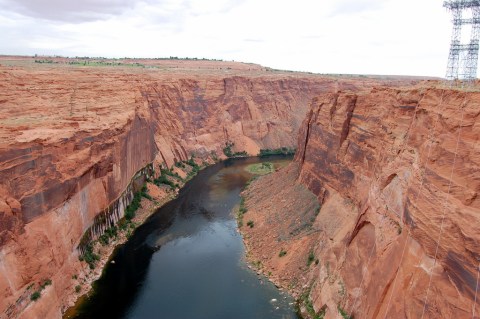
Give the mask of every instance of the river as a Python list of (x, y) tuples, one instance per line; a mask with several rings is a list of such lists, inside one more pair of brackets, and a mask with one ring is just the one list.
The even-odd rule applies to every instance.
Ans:
[[(234, 217), (240, 201), (240, 192), (252, 175), (244, 169), (249, 165), (261, 162), (260, 158), (249, 158), (224, 161), (203, 170), (183, 187), (176, 199), (163, 206), (138, 228), (127, 242), (116, 250), (113, 256), (114, 263), (109, 263), (100, 279), (94, 283), (94, 291), (77, 306), (75, 319), (108, 318), (148, 319), (152, 318), (177, 319), (239, 319), (272, 318), (297, 319), (291, 296), (278, 289), (267, 280), (249, 269), (245, 260), (245, 248)], [(291, 158), (268, 158), (277, 167), (287, 164)]]

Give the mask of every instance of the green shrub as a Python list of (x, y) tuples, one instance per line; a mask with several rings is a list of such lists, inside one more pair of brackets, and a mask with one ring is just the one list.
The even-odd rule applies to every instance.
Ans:
[(244, 187), (245, 190), (252, 182), (254, 182), (257, 178), (258, 180), (259, 175), (255, 175), (247, 181)]
[(217, 155), (215, 151), (211, 151), (210, 154), (211, 158), (215, 161), (213, 162), (218, 162), (219, 160)]
[(186, 163), (187, 164), (197, 170), (199, 169), (199, 165), (195, 162), (194, 157), (193, 155)]
[(108, 245), (109, 241), (109, 239), (107, 235), (105, 234), (104, 234), (100, 236), (99, 239), (100, 243), (104, 246)]
[(130, 220), (124, 219), (126, 220), (121, 220), (119, 224), (119, 229), (122, 231), (124, 231), (130, 228), (134, 228), (135, 227), (134, 223)]
[(78, 293), (81, 291), (81, 286), (80, 285), (76, 285), (75, 288), (75, 292)]
[(180, 177), (178, 173), (174, 172), (170, 169), (167, 169), (161, 168), (161, 174), (158, 178), (154, 180), (154, 185), (155, 183), (158, 187), (159, 185), (164, 184), (169, 186), (173, 189), (175, 189), (179, 185), (174, 182), (167, 177), (169, 176), (179, 180), (183, 181), (181, 177)]
[(169, 186), (173, 189), (175, 189), (176, 188), (175, 183), (170, 180), (167, 176), (163, 174), (158, 177), (158, 178), (154, 180), (154, 185), (155, 183), (158, 187), (159, 186), (162, 184), (168, 185)]
[(93, 252), (93, 248), (91, 243), (85, 247), (85, 250), (82, 256), (79, 257), (80, 261), (85, 261), (89, 265), (90, 269), (94, 269), (96, 265), (96, 262), (100, 259), (99, 255), (98, 255)]
[(245, 201), (244, 197), (241, 197), (239, 209), (239, 213), (243, 215), (244, 214), (249, 210), (245, 207)]
[(257, 155), (260, 157), (265, 157), (275, 155), (294, 155), (296, 150), (293, 148), (281, 147), (283, 148), (273, 149), (261, 149), (259, 154)]
[(315, 257), (313, 251), (310, 251), (307, 261), (307, 266), (310, 266), (313, 262), (315, 259)]
[(52, 284), (52, 280), (50, 279), (45, 280), (40, 286), (41, 291), (42, 290), (46, 288), (45, 287), (50, 285)]
[(34, 301), (38, 300), (40, 298), (41, 294), (39, 291), (35, 291), (30, 297), (31, 300)]
[(232, 142), (226, 142), (226, 146), (223, 148), (223, 152), (228, 158), (243, 157), (248, 156), (248, 154), (246, 151), (236, 152), (234, 153), (232, 150), (233, 145), (234, 147), (234, 143)]
[(233, 157), (247, 157), (248, 155), (249, 154), (245, 151), (240, 151), (242, 152), (235, 152)]
[(233, 157), (232, 146), (233, 148), (234, 144), (233, 142), (226, 142), (226, 144), (224, 148), (223, 147), (223, 151), (224, 155), (230, 158), (231, 157)]
[(327, 309), (323, 308), (317, 313), (316, 313), (312, 302), (309, 297), (311, 289), (312, 288), (310, 288), (301, 295), (297, 301), (297, 311), (300, 315), (300, 304), (304, 305), (306, 310), (312, 319), (323, 319), (325, 315)]
[[(137, 209), (141, 207), (141, 200), (142, 196), (144, 197), (146, 197), (142, 195), (142, 190), (139, 190), (141, 191), (135, 193), (131, 203), (129, 204), (125, 210), (125, 218), (128, 220), (130, 220), (134, 218), (135, 217), (135, 213), (137, 210)], [(144, 186), (145, 188), (146, 191), (146, 186)]]
[(187, 175), (187, 179), (189, 179), (196, 175), (200, 170), (200, 166), (194, 161), (194, 157), (193, 156), (186, 162), (190, 167), (191, 165), (191, 169), (190, 171)]
[(275, 171), (275, 168), (273, 163), (268, 162), (265, 162), (261, 163), (253, 164), (246, 166), (246, 170), (252, 174), (261, 175), (266, 175), (271, 173)]
[(250, 219), (247, 223), (247, 227), (248, 226), (251, 228), (255, 227), (254, 226), (254, 222), (251, 220)]
[(287, 253), (288, 252), (283, 249), (282, 248), (279, 254), (279, 257), (284, 257)]
[(339, 312), (342, 317), (342, 318), (347, 319), (353, 319), (353, 316), (347, 314), (347, 313), (339, 304), (338, 307), (337, 306)]
[(181, 168), (185, 168), (185, 164), (183, 162), (179, 161), (180, 162), (176, 162), (175, 165), (177, 167)]
[(99, 238), (100, 243), (105, 246), (106, 244), (107, 246), (111, 238), (116, 238), (118, 233), (117, 231), (117, 227), (115, 226), (113, 226), (105, 230), (104, 234), (102, 234)]
[(113, 226), (109, 228), (105, 231), (105, 233), (109, 238), (116, 238), (118, 233), (117, 231), (117, 227), (115, 226)]
[(142, 197), (143, 197), (149, 200), (153, 200), (151, 196), (148, 194), (148, 190), (146, 184), (142, 187), (142, 188), (140, 192)]

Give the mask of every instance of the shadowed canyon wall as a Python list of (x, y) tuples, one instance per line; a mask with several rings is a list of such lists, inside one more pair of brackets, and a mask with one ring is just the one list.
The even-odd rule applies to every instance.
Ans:
[[(84, 266), (78, 259), (78, 246), (83, 235), (93, 224), (96, 217), (110, 207), (124, 207), (131, 196), (130, 184), (135, 174), (152, 163), (171, 165), (178, 160), (185, 160), (193, 154), (200, 157), (214, 153), (221, 158), (225, 142), (233, 142), (235, 151), (245, 150), (251, 154), (257, 154), (260, 149), (295, 145), (297, 132), (304, 118), (309, 103), (314, 96), (345, 89), (356, 91), (381, 82), (369, 79), (339, 79), (305, 75), (274, 74), (234, 75), (194, 73), (190, 75), (149, 70), (55, 67), (30, 68), (2, 66), (0, 70), (0, 181), (0, 318), (59, 318), (68, 305), (67, 296), (75, 290), (71, 276)], [(38, 301), (30, 302), (31, 286), (46, 279), (52, 279), (52, 285), (46, 287)], [(117, 211), (113, 221), (120, 217)]]
[[(480, 93), (423, 86), (408, 89), (380, 88), (360, 93), (347, 92), (322, 95), (314, 99), (299, 133), (298, 147), (294, 162), (288, 169), (258, 180), (246, 192), (247, 206), (255, 221), (255, 230), (244, 229), (252, 258), (262, 260), (264, 273), (271, 272), (274, 279), (298, 295), (306, 292), (316, 312), (324, 312), (327, 318), (341, 318), (341, 312), (359, 318), (472, 318), (474, 309), (479, 315), (480, 305), (475, 302), (480, 255), (480, 141)], [(264, 189), (277, 196), (266, 199)], [(276, 181), (282, 181), (282, 188), (275, 192)], [(308, 197), (306, 189), (310, 190), (318, 200)], [(283, 257), (277, 256), (281, 248), (288, 253)], [(300, 203), (294, 203), (299, 196), (306, 198)], [(273, 245), (265, 236), (276, 239)]]

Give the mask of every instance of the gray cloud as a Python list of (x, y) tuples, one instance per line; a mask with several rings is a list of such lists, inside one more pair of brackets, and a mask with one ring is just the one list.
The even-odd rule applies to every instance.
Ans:
[[(246, 0), (223, 0), (217, 5), (205, 10), (204, 8), (209, 6), (198, 6), (194, 9), (195, 0), (0, 0), (0, 11), (17, 13), (24, 16), (53, 21), (72, 23), (79, 23), (106, 19), (123, 14), (126, 10), (132, 10), (139, 5), (145, 4), (155, 6), (157, 16), (159, 11), (163, 11), (159, 18), (164, 21), (173, 20), (180, 15), (190, 14), (194, 16), (216, 12), (226, 13)], [(146, 15), (151, 15), (147, 11)]]
[(136, 6), (141, 1), (137, 0), (0, 0), (0, 10), (14, 12), (30, 17), (56, 21), (75, 23), (105, 19), (111, 16), (120, 14), (127, 10)]

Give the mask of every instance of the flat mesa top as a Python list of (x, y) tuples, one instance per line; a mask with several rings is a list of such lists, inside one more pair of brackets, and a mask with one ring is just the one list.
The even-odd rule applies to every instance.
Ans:
[(451, 1), (445, 1), (443, 4), (444, 7), (450, 9), (465, 9), (469, 8), (480, 7), (480, 0), (453, 0)]

